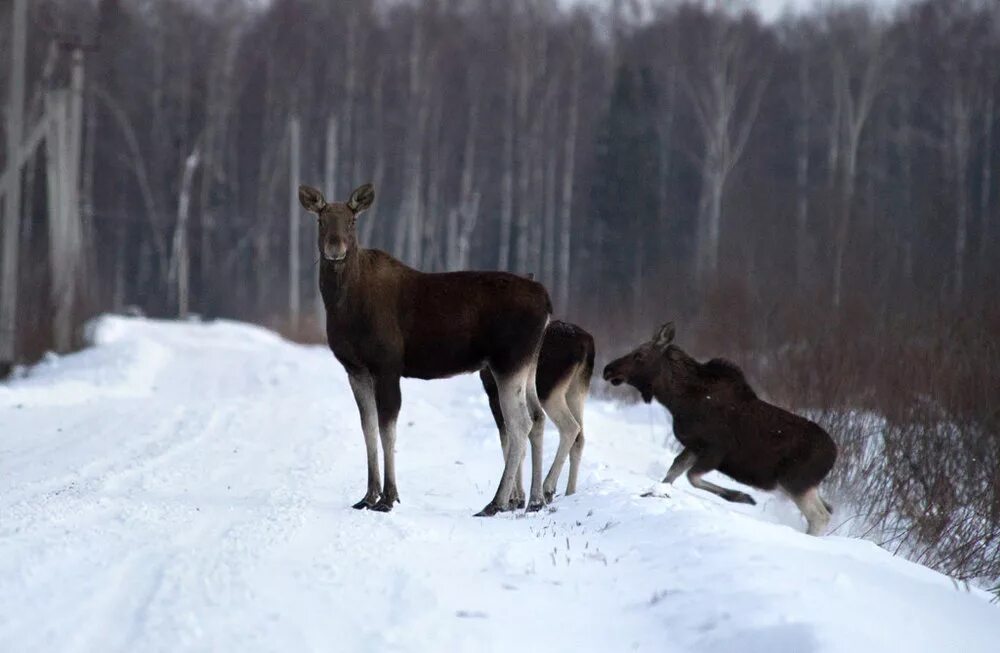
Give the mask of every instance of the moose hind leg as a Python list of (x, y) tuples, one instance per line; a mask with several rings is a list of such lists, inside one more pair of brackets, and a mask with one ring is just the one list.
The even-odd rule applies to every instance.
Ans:
[(378, 501), (381, 495), (381, 484), (378, 457), (378, 428), (377, 411), (373, 379), (370, 375), (363, 373), (349, 374), (349, 380), (359, 411), (366, 448), (368, 476), (366, 494), (361, 500), (352, 506), (356, 509), (364, 509), (373, 507)]
[(814, 487), (800, 494), (792, 496), (794, 502), (807, 520), (807, 534), (815, 536), (823, 535), (831, 518), (831, 514), (819, 494), (818, 489)]
[(498, 395), (506, 428), (508, 445), (505, 454), (504, 469), (494, 499), (476, 515), (478, 516), (491, 516), (507, 508), (517, 473), (525, 453), (527, 436), (531, 423), (526, 400), (526, 385), (531, 366), (525, 364), (522, 369), (506, 375), (497, 375)]
[(571, 447), (569, 457), (570, 462), (566, 492), (566, 496), (573, 495), (576, 491), (579, 468), (585, 443), (583, 416), (584, 405), (589, 393), (590, 373), (589, 368), (585, 368), (578, 371), (575, 382), (570, 386), (566, 399), (567, 404), (580, 429)]
[(395, 475), (395, 466), (394, 462), (395, 452), (396, 423), (401, 403), (399, 375), (380, 375), (375, 379), (376, 399), (379, 425), (384, 461), (384, 484), (380, 499), (371, 509), (384, 512), (391, 511), (395, 503), (399, 502), (399, 498)]
[(550, 395), (545, 405), (546, 412), (558, 428), (560, 440), (557, 451), (543, 485), (544, 498), (547, 502), (551, 502), (555, 494), (556, 486), (564, 464), (581, 430), (580, 426), (570, 410), (565, 395), (566, 388), (557, 386)]
[(712, 456), (708, 458), (699, 455), (687, 475), (692, 486), (712, 493), (730, 502), (756, 505), (755, 501), (750, 495), (737, 490), (724, 488), (703, 479), (704, 474), (717, 468), (718, 463), (716, 459), (721, 460), (718, 456)]
[(526, 402), (530, 420), (528, 438), (531, 448), (531, 464), (532, 474), (529, 500), (527, 510), (536, 511), (542, 508), (545, 504), (542, 487), (543, 444), (544, 436), (545, 414), (537, 393), (535, 382), (537, 364), (532, 364), (526, 383)]

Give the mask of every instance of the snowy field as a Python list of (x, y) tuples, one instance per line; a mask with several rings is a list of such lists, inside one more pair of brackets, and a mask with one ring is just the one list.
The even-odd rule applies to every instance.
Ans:
[[(502, 466), (499, 442), (475, 375), (437, 382), (405, 381), (398, 435), (397, 471), (402, 501), (390, 515), (349, 509), (365, 492), (364, 452), (358, 417), (343, 371), (324, 348), (296, 346), (256, 327), (223, 322), (204, 325), (104, 317), (94, 329), (95, 348), (47, 362), (0, 389), (0, 649), (7, 651), (691, 651), (996, 652), (1000, 643), (1000, 610), (985, 593), (958, 587), (947, 577), (897, 558), (866, 542), (834, 536), (816, 539), (801, 534), (804, 523), (786, 499), (753, 491), (758, 507), (727, 504), (680, 481), (667, 498), (639, 498), (662, 476), (673, 455), (668, 419), (659, 406), (622, 407), (593, 400), (588, 406), (581, 491), (538, 514), (472, 518), (491, 498)], [(547, 455), (555, 449), (550, 425)]]

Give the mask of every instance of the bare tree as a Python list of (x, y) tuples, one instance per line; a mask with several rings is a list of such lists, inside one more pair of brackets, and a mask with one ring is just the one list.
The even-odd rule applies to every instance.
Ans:
[(189, 218), (193, 183), (195, 174), (201, 159), (199, 150), (197, 145), (185, 159), (181, 182), (171, 258), (167, 279), (176, 284), (177, 316), (182, 319), (187, 318), (190, 307), (190, 257)]
[(838, 308), (842, 303), (845, 259), (850, 233), (857, 179), (859, 148), (876, 99), (883, 86), (883, 77), (887, 54), (882, 27), (868, 22), (867, 14), (844, 14), (847, 21), (860, 17), (866, 22), (849, 32), (851, 40), (834, 38), (831, 62), (834, 94), (840, 122), (836, 127), (839, 138), (840, 187), (838, 212), (835, 229), (832, 304)]
[(702, 184), (700, 195), (696, 253), (696, 275), (700, 285), (715, 278), (718, 266), (724, 193), (731, 174), (741, 160), (757, 117), (770, 72), (754, 59), (760, 45), (752, 43), (751, 25), (745, 22), (735, 22), (721, 12), (713, 15), (702, 53), (704, 69), (688, 69), (684, 81), (704, 145), (699, 162)]
[(574, 182), (576, 174), (576, 146), (578, 129), (582, 58), (578, 49), (574, 48), (570, 65), (569, 88), (566, 125), (563, 141), (563, 157), (559, 227), (559, 272), (556, 299), (559, 309), (565, 311), (570, 303), (571, 257), (572, 250)]

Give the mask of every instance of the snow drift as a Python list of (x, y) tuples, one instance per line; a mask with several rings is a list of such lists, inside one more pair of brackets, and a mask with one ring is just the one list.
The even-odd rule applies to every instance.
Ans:
[[(48, 361), (0, 389), (0, 640), (9, 651), (335, 650), (340, 651), (583, 650), (606, 651), (994, 651), (1000, 638), (1000, 611), (984, 592), (959, 586), (943, 575), (892, 556), (869, 543), (844, 537), (805, 537), (797, 511), (783, 498), (747, 489), (760, 503), (756, 507), (728, 504), (679, 481), (666, 498), (639, 498), (663, 474), (673, 455), (668, 416), (658, 407), (590, 402), (586, 418), (587, 440), (579, 493), (542, 512), (475, 519), (470, 515), (488, 500), (502, 467), (498, 439), (476, 376), (434, 382), (404, 381), (396, 460), (402, 503), (389, 515), (349, 509), (365, 489), (364, 451), (355, 405), (341, 368), (324, 348), (295, 346), (262, 329), (233, 323), (173, 323), (107, 316), (93, 326), (93, 349)], [(550, 428), (547, 454), (554, 451), (554, 429)]]

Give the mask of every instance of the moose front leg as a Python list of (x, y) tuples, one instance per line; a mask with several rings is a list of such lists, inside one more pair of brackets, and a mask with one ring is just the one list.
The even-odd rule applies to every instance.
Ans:
[(400, 376), (396, 374), (382, 374), (375, 377), (375, 395), (378, 414), (378, 422), (384, 458), (384, 469), (385, 479), (381, 497), (371, 509), (383, 512), (391, 511), (395, 503), (400, 502), (396, 483), (394, 458), (395, 454), (396, 423), (401, 404), (400, 383)]
[(662, 482), (668, 485), (672, 483), (694, 465), (696, 458), (695, 453), (686, 447), (674, 460), (667, 472)]
[(374, 381), (370, 374), (363, 373), (349, 374), (349, 380), (359, 411), (366, 448), (368, 474), (367, 491), (363, 499), (352, 506), (356, 509), (372, 508), (379, 501), (381, 490), (381, 484), (378, 457), (378, 428)]

